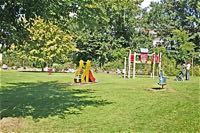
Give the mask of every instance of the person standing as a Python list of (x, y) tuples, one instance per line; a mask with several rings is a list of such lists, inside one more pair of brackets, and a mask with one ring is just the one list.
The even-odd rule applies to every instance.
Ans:
[(186, 66), (186, 80), (189, 80), (189, 74), (190, 76), (189, 71), (191, 66), (189, 62), (188, 62)]

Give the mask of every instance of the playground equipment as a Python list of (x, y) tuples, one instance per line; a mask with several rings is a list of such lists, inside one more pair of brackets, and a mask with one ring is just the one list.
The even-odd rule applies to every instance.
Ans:
[(163, 76), (163, 70), (161, 68), (159, 76), (160, 78), (159, 79), (159, 83), (158, 84), (162, 86), (162, 90), (163, 88), (163, 86), (166, 85), (166, 77)]
[[(124, 67), (124, 78), (128, 77), (129, 79), (131, 76), (131, 68), (133, 65), (132, 72), (132, 78), (135, 78), (136, 72), (136, 64), (148, 64), (152, 65), (151, 76), (153, 78), (154, 78), (155, 72), (155, 65), (158, 64), (159, 72), (161, 69), (161, 53), (157, 54), (154, 53), (150, 54), (148, 53), (148, 49), (142, 48), (140, 50), (141, 53), (136, 53), (135, 51), (132, 55), (131, 50), (129, 50), (128, 63), (128, 72), (127, 69), (127, 59), (125, 56)], [(148, 60), (149, 57), (152, 57), (151, 60)], [(138, 62), (138, 55), (140, 60)]]
[(84, 65), (84, 61), (82, 60), (80, 60), (79, 63), (79, 67), (75, 74), (74, 81), (76, 83), (84, 83), (93, 82), (93, 84), (96, 80), (92, 73), (90, 69), (91, 67), (91, 61), (89, 60), (87, 60), (85, 70), (83, 69)]
[(53, 71), (53, 69), (52, 68), (48, 68), (48, 75), (51, 75)]

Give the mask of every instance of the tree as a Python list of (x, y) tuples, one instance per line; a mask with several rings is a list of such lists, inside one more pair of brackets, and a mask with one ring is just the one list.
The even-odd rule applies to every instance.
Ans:
[[(152, 3), (150, 12), (148, 12), (149, 16), (149, 22), (148, 22), (151, 27), (157, 31), (160, 36), (167, 40), (167, 38), (172, 37), (173, 35), (173, 31), (174, 29), (183, 30), (187, 32), (189, 35), (191, 43), (192, 41), (196, 46), (196, 50), (200, 49), (200, 39), (199, 33), (200, 29), (200, 4), (199, 0), (183, 0), (179, 1), (175, 0), (162, 0), (158, 3)], [(169, 45), (171, 45), (170, 42)]]
[[(29, 24), (27, 28), (27, 29), (29, 33), (29, 39), (26, 41), (21, 45), (16, 45), (15, 48), (16, 46), (15, 51), (16, 50), (18, 55), (24, 56), (30, 60), (34, 62), (36, 62), (40, 63), (42, 68), (46, 65), (51, 66), (54, 62), (59, 63), (67, 60), (71, 51), (75, 50), (75, 48), (72, 42), (72, 36), (62, 31), (57, 25), (50, 21), (47, 21), (39, 17), (33, 20), (33, 23)], [(24, 53), (22, 54), (19, 53)]]
[[(100, 66), (101, 66), (110, 61), (116, 60), (118, 58), (115, 56), (113, 56), (118, 49), (130, 47), (135, 49), (137, 44), (138, 48), (140, 44), (136, 42), (140, 42), (143, 43), (143, 41), (146, 36), (139, 33), (135, 30), (139, 27), (142, 27), (139, 22), (143, 19), (137, 19), (140, 14), (140, 10), (139, 5), (142, 2), (139, 0), (138, 1), (132, 0), (111, 0), (103, 1), (93, 0), (89, 0), (86, 2), (77, 2), (77, 7), (75, 11), (76, 17), (71, 18), (77, 23), (77, 28), (79, 28), (75, 30), (77, 37), (75, 40), (77, 47), (80, 51), (76, 52), (75, 56), (77, 60), (75, 61), (82, 59), (91, 58), (96, 61), (98, 61)], [(147, 46), (148, 43), (144, 43)], [(139, 40), (138, 38), (143, 38)]]
[(20, 44), (22, 44), (24, 40), (26, 40), (28, 33), (24, 24), (24, 23), (20, 20), (25, 19), (29, 22), (37, 16), (41, 16), (43, 19), (47, 20), (56, 21), (60, 21), (59, 27), (66, 28), (68, 24), (69, 16), (69, 12), (72, 11), (71, 6), (70, 4), (74, 1), (72, 0), (64, 0), (60, 1), (56, 0), (1, 0), (0, 3), (0, 17), (1, 15), (0, 22), (0, 42), (1, 52), (5, 51), (9, 49), (12, 43), (15, 43), (15, 45)]
[[(199, 35), (200, 29), (200, 1), (198, 0), (179, 0), (181, 1), (173, 0), (162, 0), (158, 3), (153, 3), (152, 2), (151, 7), (149, 12), (146, 12), (148, 20), (148, 25), (157, 32), (160, 37), (164, 40), (165, 45), (164, 45), (168, 52), (167, 56), (176, 60), (176, 65), (187, 61), (191, 61), (192, 57), (195, 53), (200, 51), (200, 33)], [(198, 62), (198, 59), (194, 61)]]
[(189, 40), (192, 40), (190, 39), (190, 35), (185, 31), (183, 30), (179, 30), (177, 29), (172, 31), (173, 33), (173, 34), (172, 38), (170, 38), (174, 43), (175, 52), (174, 56), (178, 64), (179, 63), (184, 63), (188, 61), (191, 61), (192, 59), (192, 55), (194, 54), (195, 50), (195, 44)]

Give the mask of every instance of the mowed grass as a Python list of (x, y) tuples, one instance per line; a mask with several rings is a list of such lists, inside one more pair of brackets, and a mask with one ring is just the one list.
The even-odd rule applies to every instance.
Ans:
[(70, 132), (75, 133), (85, 133), (134, 132), (200, 132), (200, 84), (199, 77), (192, 77), (190, 81), (177, 82), (173, 80), (173, 76), (167, 79), (167, 85), (164, 90), (152, 90), (152, 88), (158, 88), (158, 78), (154, 79), (142, 77), (134, 79), (124, 79), (116, 75), (100, 74), (94, 74), (98, 81), (96, 84), (76, 85), (72, 85), (73, 81), (73, 74), (59, 73), (53, 73), (51, 76), (46, 73), (34, 73), (10, 71), (1, 71), (1, 81), (0, 98), (1, 104), (0, 109), (1, 117), (1, 121), (8, 119), (14, 118), (19, 120), (18, 123), (24, 123), (16, 125), (16, 128), (8, 129), (11, 128), (4, 123), (0, 131), (8, 132), (10, 131), (14, 132), (47, 133), (66, 133)]

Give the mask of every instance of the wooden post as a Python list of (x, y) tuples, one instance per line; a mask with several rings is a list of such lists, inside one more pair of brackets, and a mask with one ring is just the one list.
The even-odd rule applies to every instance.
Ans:
[[(153, 70), (152, 75), (154, 80), (154, 78), (155, 70), (154, 72), (155, 66), (155, 58), (153, 58)], [(155, 55), (155, 53), (152, 54)]]
[(162, 58), (162, 53), (160, 51), (159, 56), (159, 60), (160, 58), (159, 63), (158, 68), (159, 66), (158, 75), (159, 75), (161, 68), (161, 58), (162, 60), (161, 56)]
[(130, 78), (130, 74), (131, 64), (131, 58), (130, 60), (131, 54), (131, 50), (129, 50), (129, 55), (128, 59), (129, 57), (128, 62), (128, 78)]
[(134, 56), (133, 67), (133, 78), (135, 78), (135, 72), (136, 60), (136, 52), (134, 52)]
[(162, 59), (162, 53), (160, 51), (159, 57), (160, 55), (159, 59), (160, 57), (159, 68), (159, 73), (161, 69), (161, 65), (162, 61), (161, 63)]
[(126, 78), (126, 58), (125, 56), (124, 67), (124, 78)]

